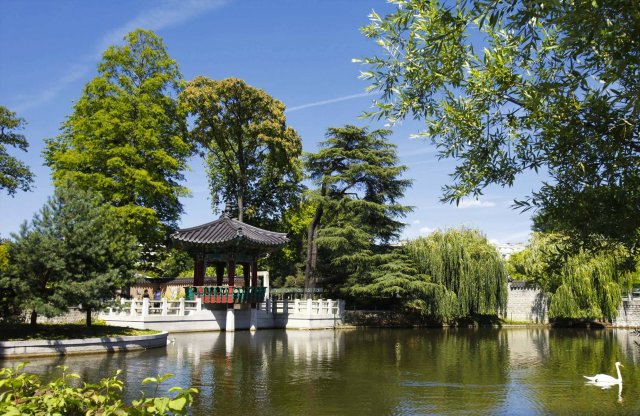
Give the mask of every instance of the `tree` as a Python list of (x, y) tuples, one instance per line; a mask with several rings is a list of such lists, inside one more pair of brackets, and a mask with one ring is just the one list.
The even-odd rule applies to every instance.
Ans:
[(33, 175), (28, 167), (7, 152), (7, 146), (11, 146), (26, 152), (28, 147), (28, 143), (24, 135), (16, 133), (16, 131), (23, 129), (25, 124), (24, 119), (17, 117), (16, 114), (5, 107), (0, 105), (0, 189), (5, 189), (9, 195), (14, 195), (18, 189), (25, 191), (30, 190), (30, 185), (33, 181)]
[(506, 308), (507, 294), (507, 279), (505, 267), (498, 252), (479, 231), (470, 229), (453, 229), (445, 231), (438, 231), (429, 236), (410, 241), (396, 253), (394, 261), (388, 262), (380, 268), (374, 268), (365, 285), (353, 289), (360, 293), (381, 296), (396, 296), (400, 298), (405, 309), (442, 322), (479, 315), (498, 315)]
[(302, 146), (296, 131), (286, 125), (285, 106), (262, 90), (255, 88), (236, 78), (230, 78), (219, 81), (211, 80), (205, 77), (198, 77), (188, 83), (180, 98), (184, 111), (194, 118), (194, 125), (190, 133), (194, 140), (202, 145), (207, 159), (209, 181), (214, 212), (221, 202), (235, 202), (239, 220), (243, 222), (246, 215), (253, 224), (281, 218), (285, 210), (297, 200), (300, 192), (301, 168), (299, 158)]
[(587, 248), (573, 242), (569, 237), (556, 233), (535, 233), (519, 262), (520, 268), (526, 279), (534, 282), (549, 296), (549, 314), (550, 318), (573, 319), (605, 319), (610, 320), (616, 317), (623, 289), (629, 290), (632, 281), (637, 276), (635, 260), (627, 248), (620, 244), (613, 244), (605, 240), (594, 242)]
[(168, 230), (174, 227), (183, 209), (178, 197), (188, 195), (188, 190), (180, 184), (192, 149), (186, 138), (186, 124), (184, 116), (179, 112), (176, 98), (182, 87), (181, 77), (176, 62), (170, 58), (161, 39), (150, 31), (137, 30), (125, 36), (126, 45), (109, 47), (104, 53), (98, 68), (98, 76), (88, 83), (57, 138), (47, 141), (45, 158), (57, 185), (71, 179), (82, 188), (99, 192), (127, 220), (127, 227), (150, 252), (158, 251), (158, 243), (163, 242)]
[(381, 55), (363, 59), (369, 69), (361, 75), (372, 83), (369, 89), (382, 93), (377, 109), (368, 115), (399, 121), (410, 115), (426, 122), (425, 130), (419, 133), (439, 146), (441, 157), (452, 157), (460, 161), (453, 174), (454, 182), (444, 187), (444, 201), (457, 201), (469, 194), (477, 196), (490, 184), (511, 186), (519, 172), (546, 170), (552, 179), (529, 197), (515, 204), (522, 209), (537, 208), (544, 223), (553, 225), (554, 230), (573, 233), (584, 241), (592, 234), (601, 234), (634, 248), (637, 243), (640, 212), (640, 4), (634, 0), (593, 1), (589, 0), (564, 1), (476, 0), (449, 2), (411, 0), (393, 0), (397, 10), (384, 17), (371, 13), (371, 24), (362, 29), (365, 36), (376, 41), (385, 50)]
[(36, 326), (38, 315), (53, 316), (63, 313), (71, 305), (81, 304), (87, 315), (87, 326), (91, 326), (91, 311), (96, 309), (106, 300), (112, 298), (116, 289), (132, 282), (134, 277), (130, 272), (139, 254), (138, 243), (125, 229), (123, 220), (115, 208), (105, 203), (99, 194), (81, 189), (68, 182), (56, 188), (54, 195), (34, 217), (30, 224), (22, 224), (19, 233), (12, 235), (13, 240), (9, 246), (9, 270), (0, 279), (0, 289), (12, 288), (22, 307), (31, 311), (31, 325)]
[[(318, 152), (306, 155), (305, 162), (310, 178), (319, 186), (315, 198), (315, 212), (310, 224), (307, 237), (307, 258), (305, 268), (305, 288), (310, 289), (316, 286), (318, 247), (325, 247), (332, 258), (323, 262), (332, 268), (332, 274), (356, 272), (358, 267), (362, 266), (375, 243), (385, 244), (399, 237), (400, 232), (404, 225), (399, 219), (412, 209), (402, 205), (398, 202), (412, 181), (400, 178), (406, 167), (398, 164), (395, 146), (387, 141), (390, 130), (375, 130), (370, 132), (365, 128), (348, 125), (340, 128), (329, 128)], [(325, 216), (325, 227), (320, 226)]]

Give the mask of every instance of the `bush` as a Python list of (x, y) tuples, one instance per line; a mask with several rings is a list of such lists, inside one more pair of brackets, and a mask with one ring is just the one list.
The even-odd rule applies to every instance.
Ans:
[[(119, 378), (120, 370), (116, 371), (113, 377), (101, 379), (96, 385), (82, 382), (79, 375), (67, 372), (67, 366), (58, 366), (62, 373), (58, 379), (46, 384), (41, 381), (38, 375), (21, 372), (26, 363), (22, 363), (14, 369), (6, 368), (0, 369), (0, 414), (7, 416), (16, 415), (35, 414), (92, 415), (185, 415), (193, 400), (193, 396), (199, 392), (194, 388), (183, 389), (179, 387), (170, 388), (169, 392), (176, 393), (174, 397), (145, 397), (143, 392), (139, 400), (135, 400), (130, 404), (125, 404), (122, 399), (125, 384)], [(156, 387), (156, 394), (161, 383), (170, 378), (171, 373), (156, 377), (149, 377), (143, 380), (143, 384), (154, 383)]]

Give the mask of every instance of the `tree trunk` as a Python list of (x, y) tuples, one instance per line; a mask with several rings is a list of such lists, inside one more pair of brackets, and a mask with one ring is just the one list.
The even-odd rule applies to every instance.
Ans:
[(89, 328), (92, 326), (91, 323), (91, 308), (92, 307), (88, 306), (86, 308), (86, 327)]
[(321, 203), (317, 208), (314, 216), (309, 226), (308, 235), (307, 252), (307, 256), (305, 268), (305, 289), (306, 297), (309, 298), (313, 295), (308, 291), (315, 288), (316, 282), (316, 272), (317, 254), (316, 237), (317, 233), (323, 213), (323, 207)]
[(30, 317), (30, 325), (33, 329), (34, 328), (37, 326), (37, 312), (34, 310), (32, 310)]
[(243, 222), (243, 198), (242, 191), (237, 195), (238, 215), (238, 221)]

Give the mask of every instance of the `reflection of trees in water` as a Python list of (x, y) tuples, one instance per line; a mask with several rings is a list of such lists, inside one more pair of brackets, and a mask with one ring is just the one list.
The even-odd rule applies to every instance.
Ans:
[[(218, 414), (391, 414), (401, 412), (449, 412), (457, 408), (485, 412), (493, 409), (504, 394), (508, 353), (506, 339), (496, 330), (409, 330), (348, 331), (347, 332), (319, 331), (280, 331), (236, 332), (232, 337), (218, 336), (210, 353), (210, 363), (201, 359), (201, 366), (213, 365), (211, 381), (192, 379), (195, 385), (201, 383), (212, 385), (212, 395), (202, 394), (195, 403), (194, 414), (213, 410)], [(232, 354), (229, 354), (229, 342), (233, 342)]]
[[(640, 407), (639, 391), (640, 387), (640, 368), (634, 364), (634, 357), (629, 355), (619, 340), (624, 331), (618, 330), (576, 330), (564, 329), (550, 329), (548, 337), (548, 349), (545, 349), (545, 357), (540, 366), (528, 373), (527, 382), (536, 387), (532, 393), (545, 413), (557, 414), (590, 413), (597, 409), (604, 414), (635, 414)], [(625, 367), (622, 372), (623, 380), (622, 404), (618, 402), (618, 387), (607, 390), (602, 390), (594, 386), (586, 385), (583, 376), (604, 373), (616, 376), (614, 362), (621, 361)]]

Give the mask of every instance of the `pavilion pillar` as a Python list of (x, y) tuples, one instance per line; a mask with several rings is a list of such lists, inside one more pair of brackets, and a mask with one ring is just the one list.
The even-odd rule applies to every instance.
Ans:
[(228, 284), (229, 288), (234, 286), (235, 276), (235, 262), (233, 259), (229, 259), (231, 260), (228, 260)]
[(243, 268), (244, 286), (246, 288), (250, 286), (250, 263), (246, 262), (244, 263), (242, 263)]
[(225, 266), (224, 262), (216, 262), (216, 284), (217, 286), (221, 286), (223, 285), (224, 275), (224, 270)]
[[(251, 286), (254, 288), (258, 287), (257, 286), (257, 277), (258, 279), (257, 272), (258, 274), (257, 260), (254, 260), (251, 264)], [(254, 302), (255, 303), (251, 303), (252, 313), (256, 307), (256, 303)]]
[(254, 260), (251, 264), (251, 270), (252, 274), (251, 279), (251, 286), (253, 287), (257, 287), (258, 283), (258, 267), (257, 260)]
[(204, 280), (206, 267), (206, 263), (203, 255), (197, 255), (194, 260), (194, 286), (204, 286)]

